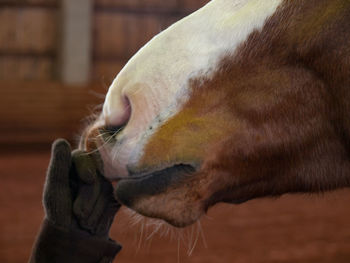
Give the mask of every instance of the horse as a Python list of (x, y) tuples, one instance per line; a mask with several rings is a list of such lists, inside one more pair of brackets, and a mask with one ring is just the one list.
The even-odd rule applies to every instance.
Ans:
[(86, 128), (82, 139), (87, 149), (98, 150), (103, 160), (106, 179), (117, 182), (115, 194), (118, 201), (144, 216), (161, 219), (176, 227), (183, 227), (194, 223), (211, 207), (220, 202), (239, 204), (255, 198), (280, 196), (286, 193), (321, 192), (350, 186), (350, 0), (212, 0), (205, 6), (177, 22), (154, 37), (133, 56), (115, 78), (106, 95), (102, 111), (93, 123)]

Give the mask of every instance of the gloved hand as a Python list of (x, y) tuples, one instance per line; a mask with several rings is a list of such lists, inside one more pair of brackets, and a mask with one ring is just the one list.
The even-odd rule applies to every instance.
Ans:
[(82, 151), (77, 150), (72, 153), (69, 145), (67, 141), (61, 139), (55, 141), (52, 148), (52, 154), (44, 188), (44, 198), (45, 219), (34, 249), (30, 262), (40, 263), (43, 262), (89, 262), (93, 263), (104, 262), (111, 262), (121, 248), (118, 244), (109, 239), (109, 230), (115, 215), (120, 206), (115, 200), (113, 196), (113, 187), (103, 176), (102, 163), (97, 154), (88, 154)]

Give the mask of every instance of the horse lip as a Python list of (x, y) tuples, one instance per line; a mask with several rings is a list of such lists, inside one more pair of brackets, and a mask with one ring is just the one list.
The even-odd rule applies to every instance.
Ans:
[(136, 174), (132, 176), (120, 178), (116, 186), (115, 194), (116, 199), (126, 206), (131, 206), (136, 200), (146, 196), (151, 196), (159, 194), (166, 191), (170, 187), (179, 184), (185, 180), (188, 176), (195, 172), (195, 168), (191, 165), (180, 164), (157, 171), (151, 173), (138, 175)]

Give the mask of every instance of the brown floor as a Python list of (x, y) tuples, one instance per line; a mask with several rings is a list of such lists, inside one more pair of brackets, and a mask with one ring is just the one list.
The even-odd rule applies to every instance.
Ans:
[[(134, 220), (123, 211), (119, 213), (113, 227), (111, 236), (123, 244), (123, 250), (117, 257), (116, 262), (124, 263), (149, 262), (168, 262), (181, 263), (192, 262), (277, 263), (299, 263), (303, 262), (312, 263), (350, 263), (350, 190), (342, 190), (321, 196), (309, 196), (305, 195), (285, 196), (277, 200), (270, 199), (251, 201), (245, 204), (237, 206), (231, 205), (219, 205), (209, 211), (208, 217), (203, 218), (202, 223), (204, 238), (199, 233), (197, 244), (191, 256), (188, 256), (188, 247), (195, 242), (198, 232), (196, 227), (182, 232), (183, 239), (178, 243), (179, 239), (163, 231), (159, 234), (152, 236), (152, 230), (146, 227), (142, 230), (142, 224), (133, 225)], [(9, 263), (26, 262), (29, 256), (32, 244), (43, 215), (41, 203), (42, 188), (49, 156), (47, 152), (34, 154), (33, 153), (0, 155), (0, 262)]]

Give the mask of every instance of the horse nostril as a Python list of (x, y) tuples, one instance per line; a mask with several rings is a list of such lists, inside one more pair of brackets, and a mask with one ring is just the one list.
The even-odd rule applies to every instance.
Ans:
[(115, 139), (115, 136), (123, 130), (126, 125), (126, 124), (117, 126), (109, 125), (99, 128), (99, 132), (101, 135), (104, 141), (110, 141), (111, 139)]
[(103, 113), (102, 113), (105, 120), (106, 128), (115, 132), (116, 130), (120, 129), (121, 126), (125, 126), (128, 122), (131, 117), (131, 103), (128, 97), (124, 95), (115, 94), (114, 96), (110, 95), (107, 94), (107, 95), (103, 108)]

